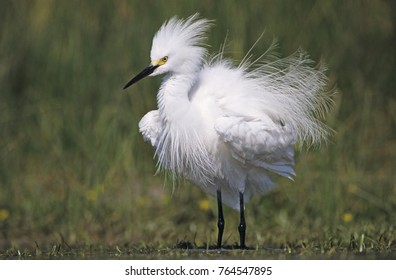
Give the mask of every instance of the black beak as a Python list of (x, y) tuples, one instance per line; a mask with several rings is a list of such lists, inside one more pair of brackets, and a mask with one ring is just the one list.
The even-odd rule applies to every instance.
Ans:
[(143, 71), (138, 74), (133, 78), (125, 85), (123, 89), (125, 89), (142, 79), (147, 76), (153, 73), (156, 68), (160, 66), (158, 65), (154, 65), (150, 64), (150, 65), (143, 70)]

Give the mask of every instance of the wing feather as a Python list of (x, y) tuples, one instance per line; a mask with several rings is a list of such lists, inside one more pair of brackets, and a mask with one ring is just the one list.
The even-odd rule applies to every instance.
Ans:
[(291, 179), (295, 174), (292, 167), (294, 164), (294, 145), (296, 142), (296, 134), (285, 124), (280, 123), (276, 124), (270, 118), (264, 119), (251, 118), (232, 116), (225, 116), (217, 119), (215, 123), (215, 129), (221, 139), (229, 149), (232, 157), (244, 165), (249, 166), (259, 167), (286, 177)]

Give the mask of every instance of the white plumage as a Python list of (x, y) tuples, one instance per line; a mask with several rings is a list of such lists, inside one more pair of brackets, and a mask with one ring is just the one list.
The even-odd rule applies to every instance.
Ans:
[(294, 175), (294, 147), (296, 143), (310, 145), (321, 142), (328, 136), (329, 130), (319, 119), (332, 105), (331, 95), (325, 92), (327, 80), (324, 67), (314, 68), (313, 63), (301, 49), (287, 58), (279, 58), (273, 53), (274, 44), (264, 56), (253, 62), (248, 61), (250, 54), (236, 67), (220, 53), (210, 59), (203, 44), (206, 32), (212, 23), (195, 15), (183, 20), (173, 18), (164, 24), (154, 36), (151, 53), (151, 64), (124, 87), (127, 87), (148, 75), (153, 76), (166, 73), (157, 96), (158, 109), (145, 115), (139, 124), (139, 128), (145, 139), (153, 145), (160, 166), (190, 180), (210, 194), (216, 196), (220, 189), (222, 202), (235, 209), (240, 210), (240, 193), (246, 203), (253, 195), (264, 193), (273, 187), (273, 173), (292, 179)]

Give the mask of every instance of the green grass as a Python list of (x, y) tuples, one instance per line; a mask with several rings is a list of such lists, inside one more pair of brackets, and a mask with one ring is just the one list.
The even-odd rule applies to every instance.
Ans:
[[(396, 168), (396, 107), (394, 74), (396, 69), (394, 45), (396, 5), (391, 1), (302, 1), (297, 5), (292, 1), (204, 1), (1, 1), (0, 9), (0, 258), (278, 258), (395, 258)], [(228, 57), (240, 60), (265, 29), (265, 36), (254, 52), (260, 55), (274, 38), (278, 38), (281, 54), (286, 55), (301, 47), (307, 50), (315, 61), (323, 60), (328, 64), (331, 84), (337, 87), (336, 107), (328, 117), (327, 123), (337, 131), (327, 144), (315, 150), (298, 152), (295, 183), (280, 179), (276, 190), (263, 197), (253, 199), (247, 206), (247, 244), (253, 247), (278, 249), (242, 252), (235, 250), (222, 253), (187, 249), (181, 245), (191, 244), (192, 248), (205, 248), (216, 241), (216, 201), (182, 179), (175, 187), (161, 174), (154, 176), (156, 168), (152, 149), (138, 133), (137, 124), (141, 117), (156, 106), (155, 94), (160, 82), (159, 78), (144, 80), (126, 93), (121, 87), (148, 63), (152, 36), (164, 20), (174, 15), (187, 16), (196, 12), (217, 21), (208, 38), (209, 52), (217, 52), (228, 31)], [(226, 208), (225, 245), (232, 246), (238, 242), (238, 213)]]
[(173, 245), (166, 245), (157, 243), (140, 245), (132, 244), (112, 245), (70, 245), (64, 241), (45, 248), (36, 243), (34, 248), (26, 248), (22, 249), (12, 248), (2, 251), (0, 257), (4, 259), (192, 259), (196, 258), (207, 259), (325, 259), (392, 259), (396, 257), (394, 245), (396, 243), (394, 229), (377, 229), (367, 234), (361, 234), (353, 233), (349, 238), (340, 235), (315, 237), (279, 244), (272, 247), (252, 247), (247, 250), (240, 250), (237, 245), (228, 245), (219, 250), (208, 244), (198, 246), (188, 241), (181, 241)]

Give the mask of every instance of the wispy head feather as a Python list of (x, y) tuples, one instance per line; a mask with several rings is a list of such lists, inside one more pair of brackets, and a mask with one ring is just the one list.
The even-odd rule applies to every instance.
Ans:
[(195, 14), (185, 19), (179, 19), (175, 17), (164, 23), (154, 37), (153, 40), (151, 52), (151, 60), (158, 59), (164, 56), (169, 56), (170, 61), (174, 57), (178, 58), (189, 59), (199, 64), (206, 52), (203, 41), (206, 39), (205, 33), (210, 28), (212, 21), (210, 20), (199, 18), (199, 14)]

